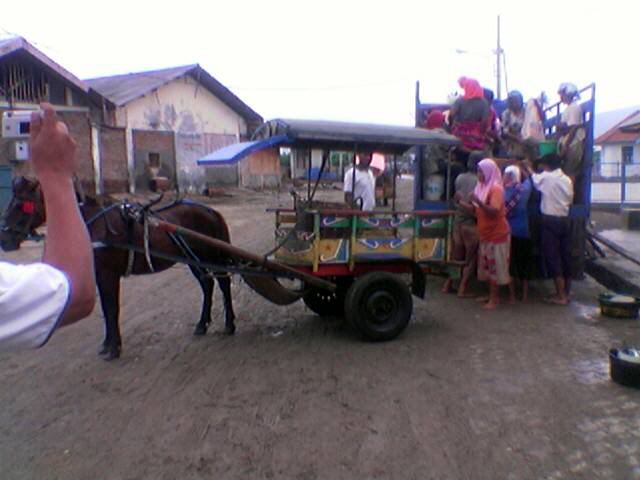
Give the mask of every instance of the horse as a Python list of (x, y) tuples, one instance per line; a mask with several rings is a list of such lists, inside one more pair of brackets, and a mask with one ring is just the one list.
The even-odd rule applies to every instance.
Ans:
[[(149, 205), (143, 207), (122, 203), (111, 203), (101, 206), (92, 197), (86, 197), (79, 205), (93, 244), (96, 281), (105, 323), (105, 336), (99, 353), (106, 361), (120, 358), (122, 343), (119, 324), (120, 283), (122, 277), (129, 274), (140, 275), (156, 273), (166, 270), (175, 264), (178, 258), (186, 257), (191, 260), (189, 267), (201, 287), (203, 295), (202, 313), (194, 331), (194, 335), (205, 335), (211, 320), (212, 294), (216, 277), (223, 296), (225, 319), (224, 334), (231, 335), (235, 332), (235, 315), (233, 310), (229, 275), (221, 271), (215, 272), (198, 266), (199, 262), (223, 266), (229, 263), (229, 256), (215, 249), (185, 243), (181, 238), (149, 227), (142, 221), (135, 221), (148, 214), (226, 242), (230, 242), (229, 229), (222, 215), (205, 205), (189, 200), (177, 200), (170, 205), (152, 210)], [(38, 181), (17, 176), (12, 185), (12, 198), (5, 212), (0, 229), (0, 248), (6, 251), (16, 250), (25, 239), (47, 220), (42, 191)], [(154, 255), (156, 251), (162, 258)]]

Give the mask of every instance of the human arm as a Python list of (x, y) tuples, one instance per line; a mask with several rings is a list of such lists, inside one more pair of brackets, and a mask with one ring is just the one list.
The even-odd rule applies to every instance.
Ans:
[(474, 192), (471, 196), (471, 204), (480, 209), (490, 218), (496, 218), (504, 205), (504, 194), (501, 188), (494, 188), (489, 192), (488, 202), (482, 202)]
[(65, 125), (59, 121), (51, 105), (42, 104), (42, 115), (33, 113), (31, 124), (30, 152), (33, 168), (42, 188), (47, 214), (47, 239), (42, 261), (65, 273), (71, 285), (71, 292), (68, 304), (58, 326), (71, 324), (91, 314), (95, 301), (95, 280), (92, 248), (87, 230), (78, 208), (72, 178), (75, 165), (75, 142), (70, 136)]

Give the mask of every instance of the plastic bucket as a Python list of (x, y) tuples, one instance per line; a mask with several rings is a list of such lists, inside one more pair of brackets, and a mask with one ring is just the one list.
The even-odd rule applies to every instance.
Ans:
[(433, 174), (428, 176), (425, 180), (424, 187), (424, 196), (426, 201), (439, 201), (444, 193), (445, 181), (444, 175), (437, 174)]

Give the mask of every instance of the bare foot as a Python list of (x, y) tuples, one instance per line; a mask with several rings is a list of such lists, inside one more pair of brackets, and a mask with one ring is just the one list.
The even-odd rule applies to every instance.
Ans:
[(563, 298), (555, 296), (551, 296), (553, 297), (546, 298), (544, 302), (559, 305), (567, 305), (569, 304), (569, 300), (565, 297)]
[(457, 297), (460, 298), (475, 298), (476, 296), (474, 294), (470, 293), (458, 292)]
[(489, 297), (485, 296), (478, 296), (480, 297), (476, 297), (476, 301), (480, 302), (481, 303), (488, 303), (489, 301)]
[(483, 309), (492, 310), (496, 309), (497, 305), (496, 303), (489, 301), (482, 306)]

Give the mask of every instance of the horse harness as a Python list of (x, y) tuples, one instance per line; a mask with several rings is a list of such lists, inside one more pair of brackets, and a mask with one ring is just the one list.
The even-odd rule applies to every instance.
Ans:
[[(108, 232), (114, 235), (120, 234), (112, 227), (108, 215), (113, 209), (119, 213), (126, 227), (125, 233), (126, 243), (111, 242), (105, 239), (92, 243), (93, 249), (106, 248), (115, 248), (128, 250), (127, 266), (124, 276), (128, 277), (132, 272), (136, 252), (143, 254), (149, 270), (154, 273), (154, 268), (151, 260), (152, 256), (176, 262), (182, 262), (194, 267), (200, 276), (211, 275), (211, 268), (203, 268), (204, 264), (192, 249), (182, 237), (173, 233), (166, 233), (182, 254), (186, 260), (170, 255), (161, 254), (150, 249), (149, 239), (150, 217), (164, 220), (160, 214), (151, 208), (161, 200), (162, 196), (146, 204), (132, 203), (125, 201), (105, 207), (85, 222), (88, 228), (99, 219), (103, 218)], [(134, 246), (135, 225), (140, 223), (143, 228), (143, 248)], [(163, 210), (179, 204), (181, 200), (177, 200), (168, 206), (163, 208)], [(228, 273), (213, 273), (216, 277), (229, 275)]]
[(21, 199), (14, 196), (11, 200), (5, 211), (7, 212), (11, 211), (15, 208), (19, 207), (21, 212), (27, 217), (27, 221), (22, 229), (7, 225), (5, 221), (3, 221), (0, 227), (0, 231), (12, 233), (16, 234), (16, 236), (25, 238), (28, 237), (31, 232), (34, 221), (35, 212), (37, 203), (41, 203), (41, 193), (39, 189), (36, 192), (36, 197), (32, 200)]

